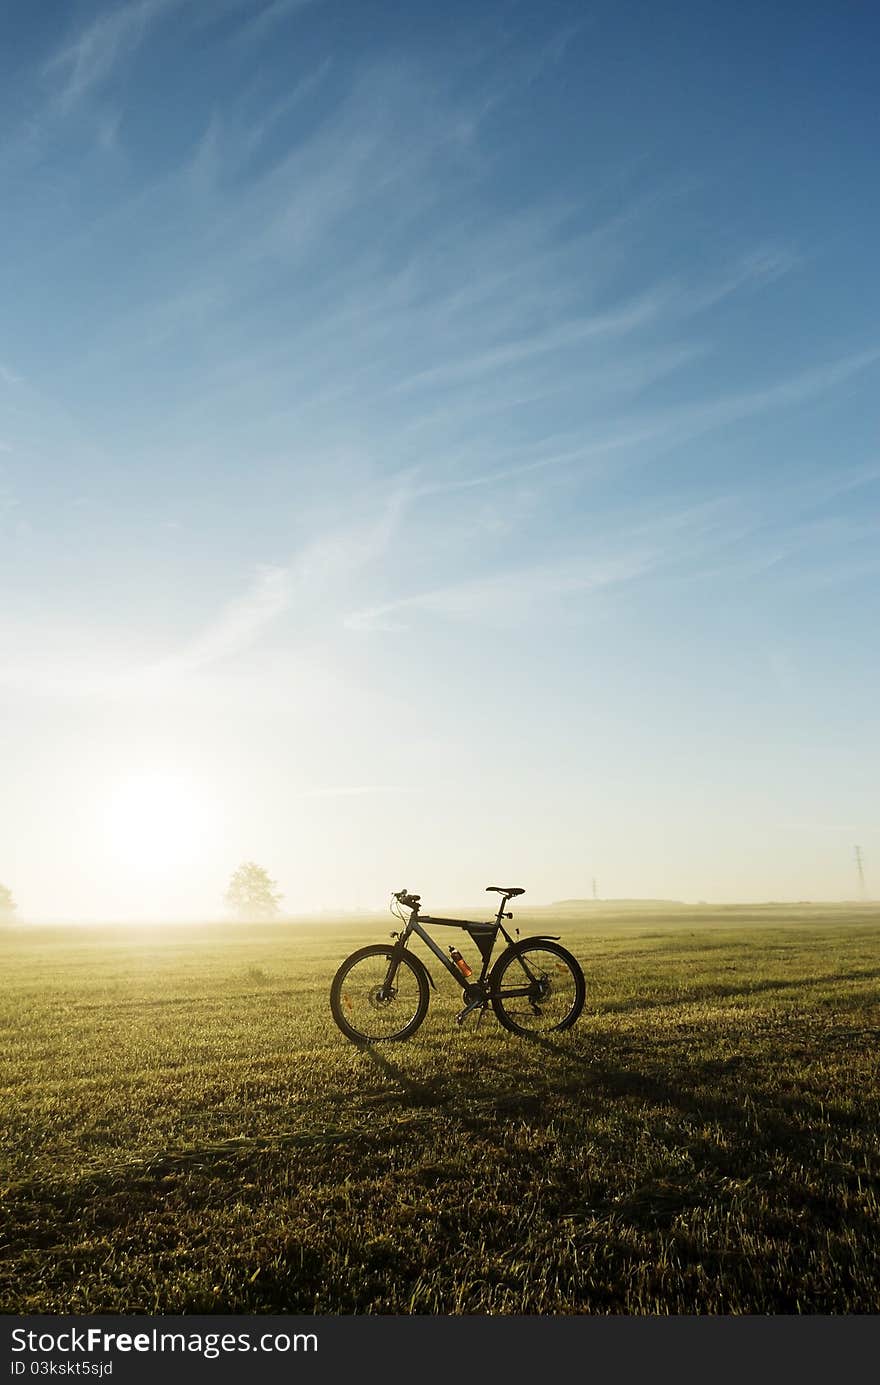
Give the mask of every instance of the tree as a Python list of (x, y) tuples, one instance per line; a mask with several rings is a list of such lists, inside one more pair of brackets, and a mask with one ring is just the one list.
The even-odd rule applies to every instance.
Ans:
[(271, 919), (277, 916), (283, 894), (276, 892), (277, 882), (270, 877), (264, 868), (253, 861), (242, 863), (232, 876), (225, 894), (225, 902), (238, 918), (247, 921)]
[(16, 911), (16, 904), (10, 889), (0, 883), (0, 922), (8, 922), (12, 920)]

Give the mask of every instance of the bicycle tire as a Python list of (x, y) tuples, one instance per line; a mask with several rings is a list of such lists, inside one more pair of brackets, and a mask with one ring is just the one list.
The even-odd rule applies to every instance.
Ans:
[(391, 960), (394, 949), (390, 945), (376, 944), (361, 948), (346, 958), (337, 971), (331, 986), (330, 997), (331, 1012), (338, 1027), (347, 1038), (356, 1043), (397, 1042), (410, 1038), (420, 1026), (427, 1013), (429, 1001), (429, 983), (423, 967), (405, 952), (400, 956), (399, 968), (403, 967), (416, 982), (417, 998), (414, 1011), (396, 1031), (371, 1033), (357, 1024), (362, 1022), (360, 1016), (372, 1006), (376, 1014), (389, 1014), (388, 1002), (379, 1002), (376, 993), (376, 978), (382, 974), (381, 966), (374, 968), (374, 976), (358, 978), (355, 984), (365, 988), (365, 994), (361, 996), (356, 1015), (354, 1010), (355, 1002), (350, 994), (345, 991), (345, 984), (360, 964), (370, 958), (385, 958), (386, 966)]
[[(577, 1021), (583, 1009), (586, 996), (586, 983), (581, 966), (572, 954), (555, 942), (539, 939), (522, 941), (500, 957), (490, 977), (490, 999), (495, 1014), (502, 1026), (514, 1033), (529, 1036), (568, 1029)], [(520, 1023), (520, 1018), (528, 1014), (529, 1008), (536, 1016), (545, 1013), (537, 1008), (540, 997), (517, 996), (515, 1005), (512, 997), (506, 997), (500, 992), (505, 974), (522, 956), (527, 959), (530, 953), (550, 954), (560, 960), (555, 964), (568, 970), (572, 985), (572, 994), (569, 1006), (557, 1021), (541, 1025)], [(551, 989), (547, 996), (552, 996), (552, 977)]]

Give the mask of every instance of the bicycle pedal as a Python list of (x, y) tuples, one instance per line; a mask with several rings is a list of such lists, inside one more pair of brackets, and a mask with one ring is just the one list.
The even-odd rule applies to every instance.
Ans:
[(467, 1005), (456, 1017), (456, 1024), (460, 1027), (467, 1016), (475, 1010), (479, 1010), (477, 1025), (478, 1026), (486, 1007), (485, 1003), (479, 1000), (476, 1000)]

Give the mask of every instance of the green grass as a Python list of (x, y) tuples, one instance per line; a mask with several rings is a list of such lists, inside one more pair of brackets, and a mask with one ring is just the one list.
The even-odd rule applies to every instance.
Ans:
[(770, 909), (580, 912), (532, 916), (580, 956), (588, 981), (587, 1007), (575, 1030), (538, 1044), (505, 1033), (490, 1016), (479, 1029), (455, 1030), (458, 995), (439, 967), (428, 1020), (414, 1040), (363, 1051), (346, 1042), (331, 1023), (327, 997), (332, 973), (348, 950), (386, 936), (391, 921), (155, 931), (13, 929), (0, 936), (0, 1120), (0, 1305), (6, 1312), (833, 1313), (880, 1311), (880, 912), (876, 909)]

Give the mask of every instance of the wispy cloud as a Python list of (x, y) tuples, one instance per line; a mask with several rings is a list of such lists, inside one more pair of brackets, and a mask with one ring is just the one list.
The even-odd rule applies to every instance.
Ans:
[(640, 553), (594, 560), (582, 559), (497, 573), (490, 577), (467, 580), (402, 597), (350, 613), (343, 622), (351, 631), (399, 631), (407, 628), (406, 614), (424, 613), (454, 620), (505, 626), (518, 623), (532, 615), (537, 604), (571, 594), (591, 592), (630, 580), (644, 573), (651, 565), (651, 558)]
[[(638, 293), (615, 293), (612, 268), (624, 258), (631, 208), (585, 229), (562, 200), (508, 215), (450, 217), (446, 197), (463, 176), (453, 127), (475, 98), (439, 92), (409, 64), (374, 63), (364, 66), (344, 97), (291, 140), (284, 155), (268, 163), (255, 157), (280, 103), (256, 115), (225, 107), (178, 175), (141, 191), (130, 209), (130, 229), (160, 218), (193, 252), (185, 262), (168, 255), (166, 277), (134, 313), (126, 309), (98, 324), (77, 367), (85, 371), (142, 358), (166, 342), (192, 337), (206, 366), (172, 416), (149, 424), (149, 443), (166, 449), (222, 409), (260, 407), (260, 430), (337, 430), (341, 419), (370, 414), (379, 396), (388, 400), (386, 436), (366, 443), (386, 455), (389, 471), (418, 457), (426, 487), (490, 485), (521, 469), (487, 466), (508, 419), (580, 400), (591, 421), (581, 437), (556, 448), (547, 434), (535, 438), (521, 468), (546, 471), (568, 458), (608, 455), (709, 422), (645, 414), (634, 406), (641, 394), (711, 349), (691, 338), (687, 321), (710, 302), (768, 281), (796, 263), (791, 251), (759, 245), (701, 284), (663, 280)], [(119, 39), (96, 44), (98, 53), (130, 51), (146, 24), (141, 2), (118, 11), (125, 19)], [(251, 332), (269, 286), (278, 310), (278, 330)], [(447, 460), (470, 430), (476, 464), (452, 469)], [(249, 24), (286, 13), (270, 3)], [(349, 233), (354, 215), (365, 232), (352, 247)], [(157, 18), (172, 0), (149, 0)], [(406, 233), (416, 227), (417, 252)]]
[[(880, 363), (880, 348), (873, 348), (806, 369), (800, 373), (755, 390), (739, 392), (643, 414), (639, 423), (601, 432), (595, 429), (586, 434), (547, 438), (509, 466), (467, 477), (426, 483), (425, 493), (474, 488), (504, 483), (534, 472), (579, 465), (613, 454), (642, 451), (646, 448), (666, 448), (747, 418), (780, 409), (791, 408), (817, 398)], [(869, 481), (874, 473), (869, 469), (864, 478)]]
[(5, 365), (0, 362), (0, 380), (6, 387), (11, 389), (23, 387), (25, 383), (23, 377)]
[(246, 41), (259, 41), (266, 37), (272, 30), (299, 11), (319, 2), (319, 0), (271, 0), (259, 12), (252, 17), (239, 29), (237, 37)]
[(69, 108), (108, 79), (120, 62), (131, 55), (140, 46), (151, 27), (168, 12), (185, 4), (189, 0), (130, 0), (125, 4), (106, 10), (54, 54), (45, 65), (45, 74), (60, 81), (58, 97), (63, 107)]
[(251, 157), (265, 139), (294, 108), (319, 89), (332, 69), (332, 59), (328, 57), (320, 61), (314, 68), (292, 84), (282, 97), (261, 109), (260, 114), (249, 122), (242, 136), (242, 151), (246, 159)]
[(68, 628), (48, 630), (10, 624), (0, 630), (5, 657), (0, 667), (0, 687), (41, 695), (72, 697), (143, 697), (175, 692), (195, 676), (203, 675), (252, 649), (287, 615), (294, 622), (286, 643), (294, 649), (337, 607), (351, 583), (363, 578), (383, 557), (394, 538), (411, 497), (411, 480), (402, 476), (380, 503), (364, 504), (364, 514), (334, 522), (325, 514), (314, 517), (323, 532), (285, 563), (259, 565), (247, 586), (178, 648), (155, 659), (137, 648), (136, 630), (112, 644), (95, 645), (94, 635)]
[(577, 319), (514, 341), (508, 341), (478, 355), (421, 372), (398, 384), (397, 390), (407, 390), (426, 385), (451, 384), (465, 377), (476, 377), (526, 361), (534, 357), (566, 350), (596, 338), (623, 336), (654, 319), (668, 295), (662, 288), (652, 293), (612, 311), (584, 319)]
[(724, 544), (734, 545), (754, 532), (758, 522), (740, 518), (735, 497), (719, 494), (708, 500), (677, 508), (646, 508), (641, 515), (632, 514), (596, 538), (584, 537), (578, 551), (560, 559), (475, 576), (399, 596), (349, 611), (343, 623), (353, 632), (392, 632), (404, 630), (415, 620), (426, 615), (458, 623), (510, 628), (537, 620), (556, 619), (584, 609), (584, 600), (641, 580), (692, 572), (695, 564)]
[[(748, 390), (710, 396), (702, 373), (702, 396), (661, 407), (641, 401), (651, 387), (673, 376), (679, 398), (690, 382), (682, 372), (713, 349), (700, 314), (741, 292), (752, 292), (799, 267), (799, 255), (787, 245), (759, 244), (688, 280), (661, 276), (647, 287), (614, 273), (627, 258), (628, 236), (642, 233), (635, 206), (586, 227), (562, 201), (509, 214), (449, 216), (448, 192), (459, 185), (456, 121), (479, 100), (439, 93), (412, 66), (377, 62), (364, 66), (344, 97), (292, 139), (280, 158), (255, 158), (274, 120), (322, 81), (326, 60), (252, 119), (247, 103), (216, 116), (176, 174), (140, 191), (128, 210), (131, 228), (168, 218), (192, 252), (181, 262), (169, 255), (164, 289), (93, 332), (87, 368), (152, 351), (193, 331), (208, 363), (202, 381), (194, 374), (184, 402), (147, 437), (155, 452), (171, 452), (189, 427), (198, 439), (207, 420), (237, 412), (280, 438), (304, 436), (312, 469), (348, 446), (347, 426), (356, 434), (351, 463), (372, 477), (399, 477), (398, 515), (407, 504), (539, 477), (599, 465), (624, 463), (766, 411), (798, 406), (875, 365), (880, 351), (866, 350)], [(392, 626), (416, 612), (504, 623), (526, 606), (625, 582), (660, 561), (651, 546), (588, 560), (580, 557), (446, 583), (347, 606), (346, 582), (385, 553), (397, 523), (392, 505), (381, 524), (342, 521), (296, 555), (258, 568), (246, 589), (180, 649), (149, 667), (168, 681), (213, 667), (261, 640), (289, 614), (301, 621), (337, 600), (351, 630)], [(101, 85), (164, 17), (190, 0), (132, 0), (96, 19), (51, 59), (47, 69), (61, 80), (61, 100), (73, 103)], [(257, 37), (305, 6), (308, 0), (275, 0), (251, 13), (235, 35)], [(263, 330), (253, 304), (283, 303), (288, 290), (291, 307)], [(360, 224), (388, 229), (350, 245), (350, 219), (356, 211)], [(570, 35), (549, 46), (543, 64), (562, 58)], [(557, 413), (575, 414), (576, 425), (558, 433), (552, 425)], [(450, 531), (462, 529), (461, 511), (446, 519)]]
[(332, 528), (307, 545), (289, 564), (259, 568), (250, 587), (232, 602), (184, 647), (149, 670), (149, 676), (161, 682), (172, 682), (181, 677), (221, 663), (253, 646), (282, 617), (292, 612), (300, 632), (310, 627), (317, 613), (334, 600), (340, 586), (384, 556), (407, 502), (407, 484), (404, 479), (380, 508), (378, 515)]
[(293, 587), (291, 570), (286, 567), (263, 566), (259, 568), (251, 586), (244, 594), (234, 600), (201, 632), (196, 636), (185, 651), (176, 655), (166, 665), (160, 665), (156, 672), (186, 673), (220, 662), (250, 647), (289, 608)]
[(765, 244), (757, 246), (737, 258), (722, 271), (710, 277), (703, 283), (681, 284), (678, 302), (681, 309), (693, 313), (702, 312), (715, 306), (743, 290), (766, 286), (803, 267), (804, 257), (790, 245)]
[(880, 347), (872, 348), (824, 362), (762, 388), (733, 394), (669, 411), (667, 419), (672, 430), (680, 425), (690, 432), (724, 425), (772, 409), (796, 406), (819, 396), (880, 363)]

